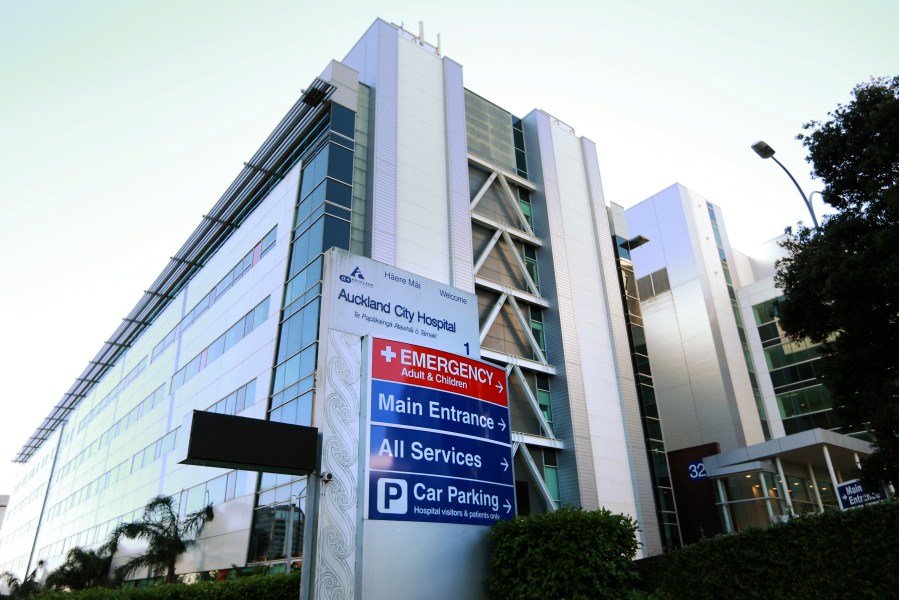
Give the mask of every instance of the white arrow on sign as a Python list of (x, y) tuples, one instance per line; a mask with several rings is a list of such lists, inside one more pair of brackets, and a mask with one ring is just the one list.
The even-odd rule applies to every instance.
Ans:
[(505, 502), (505, 506), (507, 514), (511, 511), (512, 507), (512, 506), (508, 499), (506, 499)]
[(501, 462), (504, 468), (504, 470), (505, 472), (508, 468), (509, 464), (504, 457)]
[(506, 425), (503, 419), (501, 418), (500, 417), (499, 424), (501, 427), (502, 432), (503, 431), (505, 431)]
[(501, 382), (498, 381), (497, 384), (498, 392), (501, 393), (503, 392), (504, 388), (504, 387)]

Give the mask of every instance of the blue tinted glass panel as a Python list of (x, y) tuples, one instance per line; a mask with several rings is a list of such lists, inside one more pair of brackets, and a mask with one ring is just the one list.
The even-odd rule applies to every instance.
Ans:
[(347, 183), (352, 183), (353, 165), (353, 152), (340, 146), (330, 144), (330, 157), (327, 174), (334, 179)]
[(351, 208), (351, 204), (352, 188), (347, 185), (331, 179), (327, 179), (327, 199), (329, 201), (347, 208)]
[(355, 128), (355, 113), (352, 111), (338, 104), (332, 104), (331, 115), (331, 129), (340, 133), (352, 139), (354, 138)]
[(349, 245), (350, 231), (350, 223), (333, 218), (325, 219), (323, 246), (323, 250), (333, 247), (348, 249)]

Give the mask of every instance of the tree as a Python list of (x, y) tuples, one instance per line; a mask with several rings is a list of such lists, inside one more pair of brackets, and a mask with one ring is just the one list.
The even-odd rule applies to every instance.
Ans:
[(105, 546), (98, 551), (74, 546), (67, 554), (65, 562), (47, 576), (45, 583), (48, 588), (60, 589), (79, 590), (95, 587), (108, 587), (112, 582), (109, 575), (112, 559), (112, 555)]
[(180, 520), (172, 498), (164, 496), (157, 496), (146, 505), (142, 519), (136, 522), (120, 524), (111, 534), (108, 546), (113, 554), (117, 551), (120, 539), (124, 537), (147, 542), (148, 548), (144, 554), (133, 558), (115, 570), (118, 576), (125, 577), (141, 567), (147, 567), (154, 571), (165, 571), (164, 583), (177, 583), (175, 568), (178, 558), (196, 543), (196, 539), (206, 524), (214, 519), (212, 503), (197, 511), (188, 514)]
[(821, 344), (822, 380), (831, 393), (836, 411), (847, 424), (867, 424), (875, 451), (863, 464), (863, 477), (868, 480), (899, 481), (899, 289), (899, 98), (899, 77), (875, 79), (855, 87), (852, 100), (829, 114), (830, 121), (805, 123), (805, 133), (797, 136), (808, 150), (808, 160), (813, 166), (812, 175), (824, 181), (823, 200), (839, 212), (826, 218), (818, 230), (801, 227), (783, 243), (789, 255), (778, 264), (777, 285), (785, 292), (778, 304), (780, 324), (791, 338), (807, 338)]
[(0, 574), (0, 580), (6, 584), (9, 590), (9, 598), (16, 599), (22, 599), (29, 598), (40, 591), (40, 583), (37, 579), (37, 572), (44, 567), (44, 561), (38, 561), (36, 568), (22, 580), (7, 570)]

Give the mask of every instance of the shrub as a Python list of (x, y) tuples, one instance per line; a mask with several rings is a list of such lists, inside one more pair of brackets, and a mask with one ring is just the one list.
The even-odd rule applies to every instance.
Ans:
[(492, 545), (491, 568), (488, 587), (491, 598), (512, 600), (618, 598), (627, 596), (637, 576), (633, 560), (638, 548), (636, 537), (637, 525), (630, 517), (601, 510), (588, 512), (575, 508), (564, 508), (553, 513), (523, 517), (497, 523), (492, 527), (489, 536)]
[(294, 571), (289, 574), (263, 576), (257, 575), (214, 582), (200, 582), (192, 584), (177, 584), (157, 585), (135, 588), (108, 589), (94, 588), (76, 592), (44, 592), (39, 596), (40, 600), (247, 600), (297, 600), (299, 593), (300, 571)]
[(835, 511), (793, 519), (766, 529), (755, 529), (701, 540), (695, 544), (646, 560), (642, 570), (647, 592), (654, 587), (659, 595), (696, 600), (728, 597), (751, 598), (792, 597), (841, 598), (879, 598), (896, 597), (896, 575), (899, 571), (899, 547), (894, 538), (899, 525), (899, 503), (891, 502), (843, 512)]

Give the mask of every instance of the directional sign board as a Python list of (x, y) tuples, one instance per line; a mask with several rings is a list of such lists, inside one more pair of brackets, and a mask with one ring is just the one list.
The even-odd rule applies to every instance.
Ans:
[(881, 483), (878, 490), (869, 491), (864, 488), (860, 480), (856, 479), (842, 483), (837, 486), (837, 496), (842, 510), (846, 510), (850, 508), (858, 507), (868, 504), (880, 502), (886, 499), (886, 494)]
[(407, 343), (372, 338), (370, 352), (368, 487), (368, 518), (372, 519), (488, 525), (515, 517), (514, 490), (506, 374), (503, 369), (471, 358)]

